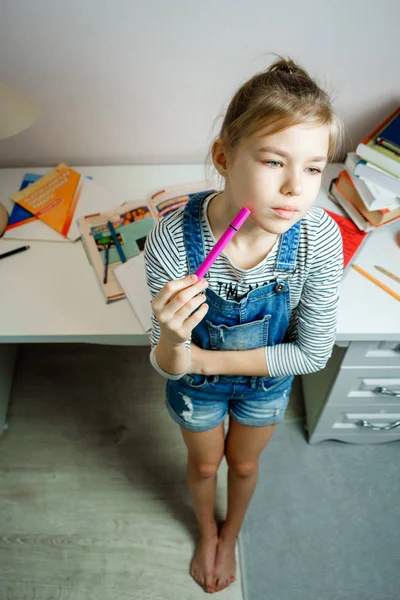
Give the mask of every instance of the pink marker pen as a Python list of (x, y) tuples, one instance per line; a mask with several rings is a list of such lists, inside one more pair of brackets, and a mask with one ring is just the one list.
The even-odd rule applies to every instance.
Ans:
[(195, 273), (199, 281), (202, 278), (221, 253), (227, 244), (237, 232), (250, 214), (250, 210), (246, 208), (242, 208), (230, 224), (219, 240)]

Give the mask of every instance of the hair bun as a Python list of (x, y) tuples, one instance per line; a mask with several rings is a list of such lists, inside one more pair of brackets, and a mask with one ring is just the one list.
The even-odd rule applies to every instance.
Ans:
[(293, 74), (294, 72), (292, 68), (287, 65), (281, 65), (278, 70), (280, 70), (286, 72), (290, 74)]

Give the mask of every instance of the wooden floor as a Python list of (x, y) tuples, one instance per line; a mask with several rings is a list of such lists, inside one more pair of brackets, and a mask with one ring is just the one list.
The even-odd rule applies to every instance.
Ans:
[[(153, 371), (148, 361), (148, 349), (82, 345), (26, 345), (20, 349), (8, 421), (9, 429), (0, 441), (0, 600), (126, 600), (194, 600), (207, 596), (189, 575), (189, 564), (194, 548), (197, 532), (186, 481), (186, 451), (179, 429), (170, 418), (164, 406), (165, 380)], [(224, 518), (226, 507), (226, 465), (224, 460), (218, 474), (217, 517)], [(218, 598), (241, 599), (241, 573), (238, 567), (238, 581), (219, 594)], [(302, 410), (300, 405), (287, 411), (289, 417)]]

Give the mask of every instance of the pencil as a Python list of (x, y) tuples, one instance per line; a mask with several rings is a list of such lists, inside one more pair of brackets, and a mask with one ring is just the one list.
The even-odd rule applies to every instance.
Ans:
[(375, 268), (386, 275), (391, 278), (395, 281), (399, 283), (400, 283), (400, 278), (384, 268), (377, 265), (375, 265)]
[(400, 301), (400, 295), (395, 292), (387, 286), (375, 278), (363, 269), (361, 268), (357, 265), (353, 264), (352, 267), (372, 282), (388, 293), (392, 296), (399, 301)]

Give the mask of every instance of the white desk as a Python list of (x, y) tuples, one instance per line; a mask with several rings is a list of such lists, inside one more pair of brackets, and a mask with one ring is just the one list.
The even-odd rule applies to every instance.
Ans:
[[(18, 343), (45, 342), (78, 342), (123, 345), (148, 345), (148, 340), (126, 299), (110, 304), (106, 304), (92, 269), (87, 259), (80, 241), (73, 243), (28, 241), (31, 247), (28, 251), (0, 261), (0, 433), (4, 423), (17, 347)], [(343, 345), (356, 341), (361, 343), (382, 342), (396, 343), (400, 341), (400, 322), (399, 303), (353, 270), (348, 269), (341, 284), (341, 301), (336, 340)], [(75, 167), (81, 173), (92, 176), (96, 182), (115, 193), (116, 204), (137, 199), (139, 204), (152, 193), (166, 186), (205, 179), (204, 165), (146, 165), (135, 166)], [(395, 241), (395, 234), (400, 228), (396, 223), (370, 235), (357, 257), (357, 263), (373, 273), (373, 264), (381, 264), (393, 272), (397, 272), (399, 265), (399, 250)], [(50, 169), (28, 168), (0, 169), (0, 200), (10, 210), (12, 205), (9, 196), (17, 191), (25, 172), (44, 173)], [(327, 165), (317, 204), (338, 211), (326, 196), (329, 182), (341, 170), (342, 164)], [(0, 240), (0, 253), (22, 245), (20, 241)], [(387, 281), (395, 290), (397, 283)]]

